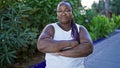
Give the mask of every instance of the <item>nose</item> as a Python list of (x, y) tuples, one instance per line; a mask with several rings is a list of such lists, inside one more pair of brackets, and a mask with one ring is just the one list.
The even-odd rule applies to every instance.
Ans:
[(65, 16), (67, 14), (64, 12), (63, 11), (61, 15)]

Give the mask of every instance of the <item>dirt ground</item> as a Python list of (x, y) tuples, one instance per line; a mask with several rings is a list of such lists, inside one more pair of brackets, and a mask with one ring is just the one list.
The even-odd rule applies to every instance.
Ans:
[(30, 59), (26, 60), (28, 61), (16, 62), (16, 63), (11, 65), (9, 68), (28, 68), (33, 65), (41, 62), (44, 60), (44, 54), (40, 53), (36, 53), (36, 54), (33, 55), (35, 56), (31, 56)]

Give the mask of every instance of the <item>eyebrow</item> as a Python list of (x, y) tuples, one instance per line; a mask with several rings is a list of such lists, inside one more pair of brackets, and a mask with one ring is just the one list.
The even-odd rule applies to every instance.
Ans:
[(58, 4), (57, 8), (63, 5), (65, 5), (69, 7), (70, 9), (71, 10), (72, 10), (72, 6), (67, 2), (62, 2)]
[[(66, 6), (67, 6), (65, 10), (72, 10), (69, 6), (65, 5)], [(64, 6), (62, 5), (60, 6), (58, 6), (60, 7), (55, 10), (62, 10), (61, 7), (62, 6)]]

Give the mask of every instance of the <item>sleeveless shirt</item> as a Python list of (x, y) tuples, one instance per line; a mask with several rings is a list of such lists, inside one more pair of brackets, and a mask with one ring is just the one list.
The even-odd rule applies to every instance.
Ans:
[[(84, 68), (84, 57), (79, 57), (75, 58), (62, 56), (58, 55), (56, 55), (53, 53), (46, 53), (45, 57), (46, 63), (46, 68)], [(67, 31), (65, 31), (60, 27), (59, 27), (57, 23), (51, 23), (53, 24), (49, 24), (53, 26), (55, 31), (54, 36), (54, 38), (52, 39), (57, 40), (72, 40), (73, 39), (71, 35), (71, 30)], [(80, 25), (76, 24), (78, 29), (79, 32), (79, 29)]]

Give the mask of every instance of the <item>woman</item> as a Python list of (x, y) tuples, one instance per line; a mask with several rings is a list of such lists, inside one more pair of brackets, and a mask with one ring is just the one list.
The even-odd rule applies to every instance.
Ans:
[(84, 68), (84, 58), (90, 54), (92, 53), (93, 49), (92, 45), (92, 41), (88, 32), (85, 27), (77, 24), (73, 21), (73, 11), (72, 11), (73, 9), (71, 3), (67, 1), (63, 1), (59, 3), (57, 7), (56, 13), (57, 13), (58, 22), (50, 24), (47, 25), (43, 30), (40, 36), (39, 37), (37, 44), (37, 47), (40, 52), (45, 53), (46, 53), (45, 59), (46, 61), (46, 68)]

